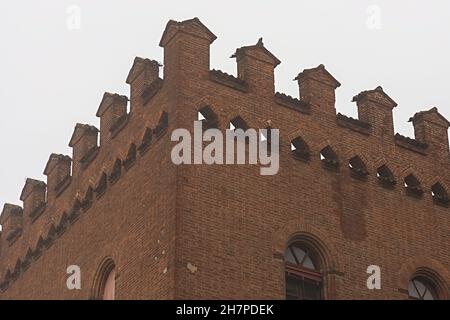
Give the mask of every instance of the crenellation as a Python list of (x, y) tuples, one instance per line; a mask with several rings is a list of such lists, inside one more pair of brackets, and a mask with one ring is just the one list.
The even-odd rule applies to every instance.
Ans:
[(127, 110), (128, 98), (125, 96), (106, 92), (103, 96), (102, 100), (96, 113), (96, 117), (100, 117), (100, 146), (107, 144), (110, 139), (114, 136), (115, 131), (117, 131), (117, 127), (121, 125), (127, 117)]
[(28, 178), (25, 183), (20, 196), (20, 200), (23, 201), (23, 213), (25, 222), (29, 216), (33, 222), (42, 212), (45, 205), (47, 201), (46, 197), (47, 189), (47, 185), (42, 181), (37, 180)]
[(65, 155), (52, 153), (50, 156), (43, 173), (47, 176), (47, 202), (51, 205), (60, 194), (63, 188), (67, 187), (67, 183), (71, 177), (71, 170), (72, 160), (69, 156)]
[(238, 78), (248, 84), (250, 91), (251, 91), (261, 96), (267, 96), (272, 97), (275, 93), (275, 86), (274, 69), (282, 62), (277, 58), (265, 47), (261, 37), (256, 44), (239, 48), (236, 51), (231, 57), (236, 58)]
[(139, 105), (140, 99), (146, 90), (159, 78), (159, 70), (162, 65), (157, 61), (145, 58), (135, 57), (132, 67), (130, 70), (126, 80), (126, 83), (130, 85), (130, 97), (131, 105), (130, 112), (134, 112), (134, 106)]
[(336, 103), (335, 90), (342, 85), (328, 72), (323, 64), (321, 64), (317, 67), (304, 70), (295, 77), (294, 81), (297, 81), (299, 86), (299, 94), (300, 100), (311, 105), (313, 112), (318, 112), (323, 115), (328, 115), (335, 117), (336, 114), (335, 101)]
[(247, 83), (243, 80), (232, 75), (226, 73), (220, 70), (216, 70), (214, 69), (210, 71), (210, 79), (215, 82), (243, 92), (245, 93), (249, 91), (249, 89)]
[(22, 207), (16, 205), (5, 203), (2, 212), (0, 216), (0, 223), (2, 226), (2, 234), (11, 246), (15, 242), (22, 232), (23, 226), (23, 211)]
[(346, 116), (340, 113), (338, 113), (336, 117), (337, 123), (338, 125), (366, 135), (370, 135), (371, 131), (371, 126), (369, 123), (362, 121), (361, 120)]
[[(208, 77), (210, 69), (210, 45), (217, 38), (198, 18), (194, 18), (180, 22), (170, 20), (167, 24), (160, 41), (159, 45), (164, 48), (164, 80), (170, 81), (189, 80)], [(183, 68), (182, 74), (180, 71), (183, 66), (189, 66), (189, 68)]]
[(82, 168), (82, 161), (88, 152), (92, 152), (93, 148), (98, 148), (98, 134), (99, 130), (95, 127), (90, 125), (77, 123), (75, 127), (74, 131), (69, 143), (69, 146), (72, 147), (73, 153), (72, 157), (73, 161), (72, 166), (72, 174), (75, 178), (78, 174)]
[(357, 103), (358, 115), (359, 120), (368, 123), (372, 126), (372, 133), (384, 140), (384, 142), (391, 141), (394, 134), (393, 110), (398, 104), (383, 91), (382, 87), (379, 86), (373, 90), (364, 91), (353, 97), (352, 101)]
[(402, 135), (398, 133), (394, 136), (394, 137), (396, 145), (398, 146), (423, 155), (426, 155), (428, 146), (426, 143), (422, 142), (416, 140)]
[(275, 95), (275, 102), (279, 104), (293, 109), (298, 111), (302, 113), (309, 114), (311, 113), (311, 106), (310, 104), (306, 102), (285, 94), (284, 93), (276, 92)]
[(441, 115), (436, 107), (429, 110), (416, 113), (409, 121), (413, 123), (416, 140), (428, 145), (430, 152), (442, 158), (448, 158), (449, 154), (449, 150), (448, 129), (450, 125), (450, 122)]

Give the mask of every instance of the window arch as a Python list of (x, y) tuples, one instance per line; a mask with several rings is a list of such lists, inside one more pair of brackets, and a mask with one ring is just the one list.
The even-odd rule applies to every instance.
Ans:
[(115, 298), (115, 277), (116, 273), (115, 271), (115, 267), (111, 270), (110, 270), (106, 278), (103, 288), (101, 298), (102, 296), (102, 300), (114, 300)]
[(300, 137), (295, 137), (291, 142), (291, 150), (292, 154), (295, 158), (300, 159), (307, 161), (311, 160), (310, 159), (310, 149), (306, 142)]
[(245, 131), (248, 129), (249, 129), (249, 127), (246, 122), (242, 117), (238, 116), (237, 116), (231, 120), (230, 121), (229, 125), (231, 130), (241, 129)]
[(320, 157), (323, 164), (325, 168), (333, 170), (338, 170), (339, 168), (339, 160), (337, 155), (334, 150), (329, 146), (324, 147), (320, 152)]
[(367, 169), (366, 165), (362, 159), (358, 156), (354, 156), (349, 160), (349, 164), (348, 164), (351, 174), (352, 177), (358, 179), (363, 180), (367, 179), (367, 177), (369, 173)]
[(413, 197), (420, 198), (423, 196), (423, 190), (420, 182), (413, 174), (409, 174), (404, 180), (405, 190), (406, 188), (406, 194)]
[(408, 293), (409, 299), (414, 300), (438, 300), (437, 288), (432, 280), (424, 276), (416, 276), (409, 281), (408, 288)]
[(208, 106), (204, 106), (204, 107), (198, 110), (198, 119), (196, 120), (202, 121), (203, 127), (206, 131), (206, 129), (217, 128), (218, 124), (218, 118), (215, 112)]
[(286, 299), (291, 300), (320, 300), (323, 296), (323, 278), (320, 267), (319, 255), (312, 247), (303, 241), (298, 240), (290, 243), (285, 252), (285, 273), (286, 295)]
[(116, 275), (116, 268), (115, 264), (113, 260), (108, 257), (102, 264), (100, 268), (97, 273), (94, 284), (93, 289), (93, 299), (100, 300), (115, 300)]
[(394, 175), (390, 169), (386, 164), (384, 164), (377, 169), (377, 176), (378, 180), (382, 186), (389, 188), (393, 188), (396, 184), (397, 183), (395, 179)]
[(447, 207), (448, 207), (450, 202), (448, 193), (447, 192), (445, 188), (438, 182), (432, 186), (431, 191), (434, 202), (435, 203), (442, 206)]

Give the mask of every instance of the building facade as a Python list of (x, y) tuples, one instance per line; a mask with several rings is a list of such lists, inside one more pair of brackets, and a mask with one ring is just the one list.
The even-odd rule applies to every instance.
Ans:
[[(415, 132), (414, 139), (395, 134), (392, 112), (397, 105), (381, 87), (359, 93), (354, 98), (358, 111), (358, 120), (335, 112), (335, 90), (341, 85), (322, 65), (302, 71), (295, 79), (299, 86), (299, 99), (275, 91), (274, 70), (280, 62), (261, 42), (236, 49), (237, 77), (210, 68), (210, 45), (217, 37), (196, 18), (181, 22), (169, 21), (159, 44), (164, 50), (163, 77), (158, 62), (136, 57), (126, 81), (130, 86), (130, 97), (105, 92), (97, 112), (101, 128), (77, 123), (70, 141), (73, 155), (51, 154), (44, 170), (47, 181), (27, 180), (20, 196), (24, 206), (5, 204), (1, 215), (0, 260), (0, 299), (399, 299), (448, 299), (450, 295), (450, 215), (448, 191), (450, 187), (449, 123), (435, 108), (415, 114), (411, 119)], [(200, 113), (204, 126), (224, 130), (231, 127), (279, 129), (279, 155), (279, 172), (275, 175), (260, 175), (260, 165), (247, 164), (241, 165), (175, 165), (171, 158), (173, 129), (184, 128), (191, 132)], [(69, 288), (67, 282), (78, 266), (81, 289)], [(372, 269), (379, 273), (381, 288), (368, 289)]]

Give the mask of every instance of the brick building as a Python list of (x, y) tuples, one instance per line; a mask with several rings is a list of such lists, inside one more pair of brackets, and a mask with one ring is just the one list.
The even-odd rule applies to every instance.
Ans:
[[(380, 87), (360, 93), (354, 97), (359, 117), (354, 119), (335, 112), (335, 90), (341, 85), (322, 65), (302, 71), (297, 77), (300, 94), (298, 99), (274, 91), (274, 69), (280, 62), (261, 42), (236, 49), (237, 77), (210, 68), (210, 45), (217, 37), (196, 18), (181, 22), (169, 21), (159, 44), (164, 50), (163, 78), (159, 76), (161, 64), (153, 60), (136, 58), (126, 80), (130, 87), (130, 97), (105, 92), (97, 112), (101, 128), (77, 123), (69, 144), (73, 150), (72, 156), (51, 154), (45, 167), (46, 183), (28, 178), (20, 196), (24, 207), (6, 204), (0, 218), (3, 228), (0, 240), (0, 299), (107, 299), (282, 299), (286, 298), (363, 299), (448, 299), (450, 295), (450, 217), (448, 191), (450, 187), (448, 128), (450, 124), (435, 108), (415, 114), (411, 119), (415, 132), (414, 139), (395, 134), (392, 113), (396, 103)], [(174, 165), (171, 160), (171, 132), (177, 128), (191, 129), (200, 111), (206, 124), (225, 130), (231, 123), (239, 127), (280, 129), (280, 171), (274, 176), (260, 176), (258, 165)], [(78, 265), (81, 271), (81, 290), (69, 290), (66, 285), (67, 266)], [(381, 290), (367, 289), (367, 268), (372, 265), (381, 267)]]

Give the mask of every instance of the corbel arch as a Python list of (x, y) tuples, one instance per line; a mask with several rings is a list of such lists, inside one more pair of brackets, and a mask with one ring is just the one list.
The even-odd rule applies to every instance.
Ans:
[(413, 168), (409, 166), (405, 169), (401, 170), (399, 170), (399, 179), (400, 177), (403, 181), (407, 176), (412, 175), (419, 181), (422, 186), (424, 186), (424, 182), (419, 173)]
[(299, 128), (296, 128), (296, 129), (290, 132), (287, 136), (289, 143), (293, 140), (298, 137), (301, 137), (309, 147), (310, 151), (312, 152), (316, 152), (316, 145), (315, 145), (313, 137), (305, 131)]
[(351, 158), (358, 156), (364, 164), (367, 170), (372, 174), (374, 170), (372, 161), (370, 161), (370, 159), (366, 154), (366, 153), (359, 150), (360, 149), (353, 148), (347, 149), (349, 150), (344, 151), (342, 157), (341, 155), (342, 161), (348, 163)]

